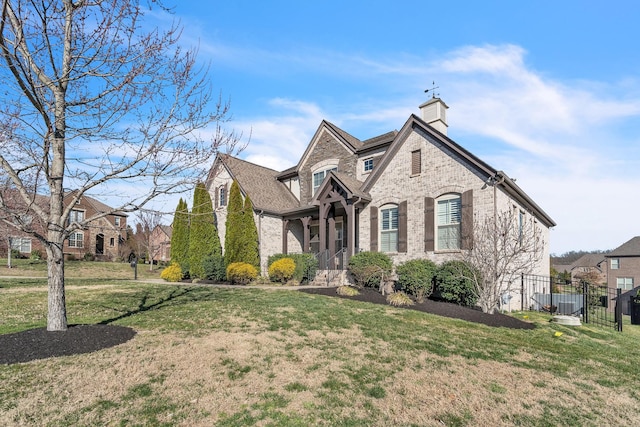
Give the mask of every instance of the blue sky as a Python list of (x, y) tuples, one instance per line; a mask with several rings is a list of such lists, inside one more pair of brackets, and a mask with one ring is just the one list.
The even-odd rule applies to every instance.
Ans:
[[(174, 16), (184, 27), (182, 43), (199, 46), (199, 58), (210, 63), (211, 82), (232, 102), (233, 128), (252, 138), (240, 157), (279, 170), (294, 166), (323, 118), (363, 140), (401, 127), (411, 113), (418, 113), (418, 106), (428, 98), (424, 91), (435, 81), (441, 98), (448, 104), (449, 137), (497, 169), (505, 170), (558, 224), (551, 232), (551, 253), (561, 253), (571, 250), (613, 249), (640, 233), (640, 30), (640, 3), (633, 1), (547, 1), (525, 2), (501, 1), (425, 1), (232, 1), (181, 1), (174, 7)], [(160, 23), (167, 17), (155, 15)]]

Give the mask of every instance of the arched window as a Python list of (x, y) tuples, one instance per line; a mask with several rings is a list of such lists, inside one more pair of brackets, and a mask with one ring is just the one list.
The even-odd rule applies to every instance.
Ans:
[(462, 206), (460, 194), (446, 194), (437, 199), (436, 223), (437, 235), (437, 250), (457, 250), (461, 248), (461, 228)]
[(389, 205), (381, 206), (380, 211), (380, 248), (381, 252), (398, 252), (398, 224), (399, 226), (398, 205)]

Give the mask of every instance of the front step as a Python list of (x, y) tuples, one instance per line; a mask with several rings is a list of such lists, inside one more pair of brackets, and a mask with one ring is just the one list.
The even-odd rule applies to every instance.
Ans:
[(318, 286), (337, 287), (349, 284), (348, 283), (347, 274), (347, 270), (318, 270), (314, 279), (311, 283), (311, 285)]

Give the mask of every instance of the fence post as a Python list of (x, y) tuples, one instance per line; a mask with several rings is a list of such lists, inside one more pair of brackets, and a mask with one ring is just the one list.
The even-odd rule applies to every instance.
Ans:
[(553, 292), (554, 288), (553, 277), (551, 276), (549, 276), (550, 294), (550, 305), (549, 309), (550, 315), (554, 316), (553, 315), (554, 312), (553, 307)]
[(582, 282), (581, 280), (582, 285), (583, 299), (583, 319), (584, 323), (589, 323), (589, 308), (588, 304), (589, 298), (588, 291), (589, 293), (589, 287), (587, 282), (583, 280)]
[(616, 297), (615, 314), (617, 325), (617, 331), (622, 332), (622, 305), (621, 296), (622, 290), (618, 287), (616, 290)]
[(524, 273), (521, 273), (521, 311), (524, 311), (524, 300), (525, 296), (524, 281)]

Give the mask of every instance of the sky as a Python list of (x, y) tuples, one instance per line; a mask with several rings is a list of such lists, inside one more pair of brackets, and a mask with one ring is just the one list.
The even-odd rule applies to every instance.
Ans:
[(640, 2), (575, 0), (522, 2), (504, 1), (333, 1), (176, 1), (171, 19), (159, 13), (153, 17), (161, 24), (175, 18), (183, 27), (182, 44), (198, 47), (200, 60), (208, 64), (212, 85), (231, 101), (233, 120), (227, 126), (242, 133), (250, 143), (238, 157), (281, 171), (296, 164), (323, 118), (362, 140), (402, 127), (412, 113), (419, 114), (418, 106), (432, 96), (423, 91), (437, 85), (436, 94), (447, 104), (448, 136), (496, 169), (505, 171), (557, 224), (550, 233), (550, 253), (559, 254), (574, 250), (606, 250), (616, 248), (640, 232)]

